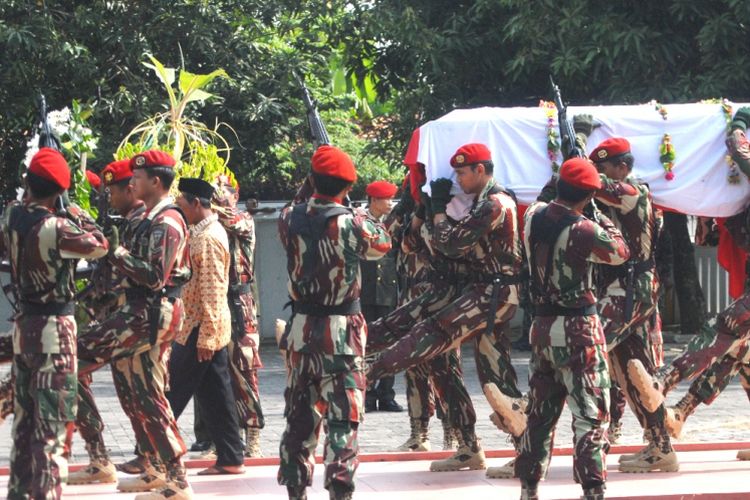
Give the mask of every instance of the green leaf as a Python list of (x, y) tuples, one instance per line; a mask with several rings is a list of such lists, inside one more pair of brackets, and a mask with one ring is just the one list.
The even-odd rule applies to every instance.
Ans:
[(181, 69), (179, 77), (179, 88), (183, 95), (186, 96), (193, 92), (204, 88), (208, 85), (215, 79), (220, 77), (229, 79), (228, 74), (222, 69), (218, 69), (206, 74), (195, 74)]

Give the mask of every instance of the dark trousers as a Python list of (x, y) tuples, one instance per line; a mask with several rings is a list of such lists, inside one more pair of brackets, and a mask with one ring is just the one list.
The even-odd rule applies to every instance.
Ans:
[(234, 398), (229, 377), (228, 358), (226, 347), (216, 352), (210, 361), (199, 362), (197, 356), (198, 326), (191, 333), (185, 346), (174, 341), (169, 366), (170, 391), (166, 395), (177, 420), (193, 396), (198, 400), (199, 405), (210, 410), (203, 415), (211, 438), (217, 448), (217, 466), (239, 465), (243, 463), (243, 445), (240, 437)]

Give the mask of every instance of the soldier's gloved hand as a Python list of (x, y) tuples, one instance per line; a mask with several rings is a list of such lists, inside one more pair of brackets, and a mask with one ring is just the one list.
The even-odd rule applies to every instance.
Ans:
[(118, 248), (120, 244), (119, 230), (116, 226), (112, 226), (105, 232), (104, 236), (107, 238), (109, 245), (109, 255), (112, 255), (117, 248)]
[(750, 107), (741, 107), (735, 114), (732, 122), (731, 123), (731, 130), (740, 129), (746, 132), (750, 123)]
[(397, 217), (402, 218), (414, 210), (415, 206), (415, 202), (411, 195), (409, 181), (407, 180), (402, 194), (398, 202), (392, 210)]
[(431, 200), (432, 210), (434, 214), (442, 214), (446, 213), (446, 208), (452, 197), (450, 193), (453, 184), (450, 179), (442, 178), (430, 182), (431, 192)]
[(582, 134), (588, 137), (592, 133), (594, 129), (598, 128), (601, 125), (599, 123), (595, 123), (592, 115), (588, 114), (581, 114), (579, 115), (575, 115), (573, 119), (573, 127), (576, 134)]

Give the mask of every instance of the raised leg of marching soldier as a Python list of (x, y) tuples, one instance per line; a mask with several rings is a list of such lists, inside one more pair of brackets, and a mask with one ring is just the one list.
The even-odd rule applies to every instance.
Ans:
[(521, 440), (521, 452), (516, 461), (516, 473), (526, 490), (534, 491), (547, 472), (552, 452), (554, 430), (566, 401), (573, 416), (574, 448), (574, 477), (585, 490), (603, 485), (606, 479), (605, 458), (609, 448), (605, 433), (605, 427), (608, 421), (609, 395), (610, 382), (604, 346), (600, 345), (560, 347), (534, 345), (530, 365), (528, 427)]
[(358, 444), (358, 427), (364, 412), (364, 392), (366, 383), (362, 358), (355, 356), (311, 354), (288, 351), (288, 381), (285, 396), (286, 405), (284, 414), (288, 422), (281, 439), (280, 450), (281, 461), (278, 476), (279, 483), (287, 486), (289, 492), (302, 491), (312, 483), (315, 460), (314, 452), (317, 445), (321, 424), (325, 419), (327, 431), (324, 454), (325, 472), (324, 486), (331, 494), (332, 498), (350, 498), (354, 488), (354, 475), (359, 463), (357, 456)]
[(85, 447), (89, 457), (89, 464), (86, 468), (70, 473), (68, 479), (69, 484), (113, 483), (117, 481), (116, 469), (110, 460), (103, 437), (104, 424), (95, 402), (91, 387), (92, 379), (91, 373), (78, 378), (78, 407), (76, 417), (76, 426), (85, 442)]
[(12, 374), (10, 374), (1, 380), (0, 381), (0, 425), (11, 414), (13, 413), (14, 397), (14, 390), (13, 388), (15, 383)]
[(67, 354), (36, 354), (25, 353), (15, 355), (13, 368), (16, 384), (14, 402), (13, 443), (11, 451), (11, 472), (8, 483), (8, 499), (56, 499), (62, 496), (62, 483), (67, 479), (67, 461), (61, 457), (67, 428), (73, 425), (76, 411), (76, 375), (75, 356)]
[(608, 432), (608, 439), (611, 444), (616, 444), (622, 436), (622, 420), (627, 402), (624, 392), (612, 377), (612, 386), (610, 390), (610, 422)]

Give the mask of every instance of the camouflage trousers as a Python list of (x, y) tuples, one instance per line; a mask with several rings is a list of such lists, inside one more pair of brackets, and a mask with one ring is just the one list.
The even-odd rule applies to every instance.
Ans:
[[(78, 410), (76, 416), (75, 425), (84, 442), (90, 460), (109, 462), (109, 455), (103, 437), (104, 425), (103, 420), (98, 410), (91, 387), (92, 379), (92, 374), (88, 373), (79, 377), (78, 382)], [(110, 363), (110, 367), (114, 386), (124, 412), (128, 417), (135, 416), (135, 405), (130, 396), (132, 393), (126, 384), (126, 375), (128, 370), (129, 358), (124, 358)], [(135, 429), (137, 442), (141, 441), (145, 436), (137, 434), (142, 431), (142, 425)]]
[[(638, 359), (650, 373), (655, 373), (656, 366), (650, 346), (649, 331), (647, 325), (654, 315), (658, 314), (656, 302), (649, 304), (638, 301), (634, 303), (632, 315), (629, 319), (625, 319), (625, 295), (608, 295), (599, 302), (598, 308), (608, 346), (608, 354), (612, 379), (623, 393), (631, 409), (644, 429), (650, 429), (665, 447), (669, 440), (664, 424), (665, 406), (661, 405), (653, 412), (647, 411), (643, 405), (639, 394), (631, 382), (627, 368), (628, 362), (632, 359)], [(621, 416), (618, 411), (614, 416)]]
[(13, 413), (14, 399), (14, 386), (15, 382), (12, 373), (0, 380), (0, 422), (1, 422)]
[(326, 434), (324, 452), (325, 474), (324, 486), (331, 491), (354, 491), (354, 474), (358, 466), (358, 427), (364, 416), (364, 394), (366, 383), (363, 358), (356, 356), (293, 352), (286, 353), (288, 369), (284, 414), (287, 424), (280, 443), (280, 465), (278, 473), (278, 481), (280, 485), (311, 487), (315, 462), (314, 454), (323, 421)]
[[(498, 304), (494, 314), (494, 325), (488, 331), (487, 326), (492, 290), (492, 284), (475, 283), (466, 286), (458, 297), (450, 297), (444, 307), (437, 308), (438, 301), (428, 303), (438, 310), (424, 315), (425, 308), (420, 312), (425, 318), (415, 324), (411, 322), (401, 326), (413, 325), (408, 332), (390, 330), (392, 336), (402, 335), (385, 349), (370, 367), (369, 376), (374, 379), (431, 361), (435, 362), (438, 357), (450, 350), (458, 348), (464, 341), (473, 338), (475, 342), (475, 356), (479, 378), (482, 384), (494, 382), (502, 392), (512, 397), (520, 397), (522, 393), (517, 389), (516, 374), (510, 362), (510, 341), (503, 331), (504, 326), (513, 316), (517, 307), (517, 294), (515, 286), (500, 287)], [(470, 396), (463, 380), (460, 363), (457, 370), (450, 362), (443, 361), (443, 372), (448, 374), (441, 380), (435, 382), (435, 388), (445, 403), (448, 421), (465, 434), (464, 438), (467, 442), (476, 440), (473, 434), (476, 415)], [(386, 318), (386, 325), (403, 309), (417, 312), (407, 304)]]
[(435, 358), (429, 362), (420, 364), (405, 371), (407, 406), (407, 412), (410, 419), (417, 419), (427, 422), (437, 413), (438, 418), (442, 420), (446, 417), (448, 411), (435, 386), (442, 381), (450, 378), (450, 374), (455, 373), (462, 378), (460, 350), (454, 349)]
[[(85, 375), (107, 363), (117, 365), (112, 371), (121, 404), (132, 425), (139, 451), (155, 461), (167, 463), (178, 459), (187, 451), (165, 393), (168, 383), (167, 364), (172, 341), (183, 322), (183, 308), (181, 300), (162, 299), (161, 322), (158, 329), (156, 343), (152, 346), (149, 340), (149, 322), (146, 303), (139, 301), (129, 302), (101, 323), (92, 323), (78, 339), (79, 376)], [(99, 413), (94, 410), (87, 410), (92, 416)], [(96, 406), (91, 397), (87, 405)]]
[(67, 478), (67, 460), (63, 457), (65, 436), (68, 427), (73, 425), (76, 411), (76, 354), (19, 353), (13, 357), (13, 371), (16, 383), (14, 406), (15, 416), (12, 429), (13, 443), (11, 451), (8, 499), (59, 499), (62, 494), (62, 484)]
[(692, 382), (689, 391), (699, 402), (709, 406), (726, 387), (733, 378), (738, 374), (740, 375), (740, 382), (750, 401), (750, 346), (745, 342), (714, 363)]
[(13, 339), (12, 335), (4, 335), (0, 337), (0, 363), (7, 363), (12, 361), (13, 357)]
[(610, 379), (605, 346), (601, 345), (557, 347), (533, 345), (530, 366), (530, 385), (527, 428), (520, 441), (520, 453), (515, 462), (515, 470), (522, 483), (535, 486), (545, 475), (551, 458), (555, 428), (566, 401), (572, 414), (574, 438), (574, 479), (585, 487), (592, 487), (606, 482), (606, 457), (609, 447), (605, 431), (608, 420)]
[[(239, 426), (244, 429), (253, 428), (263, 429), (265, 423), (260, 399), (257, 369), (261, 365), (256, 341), (249, 334), (237, 339), (233, 338), (227, 346), (230, 369), (229, 373), (237, 410)], [(194, 430), (197, 441), (212, 441), (202, 415), (204, 411), (194, 397)]]
[(713, 320), (704, 325), (699, 333), (692, 338), (681, 355), (674, 359), (669, 367), (661, 368), (664, 375), (665, 390), (669, 390), (683, 380), (692, 380), (712, 365), (723, 358), (728, 354), (740, 352), (744, 343), (750, 342), (750, 291), (746, 291)]

